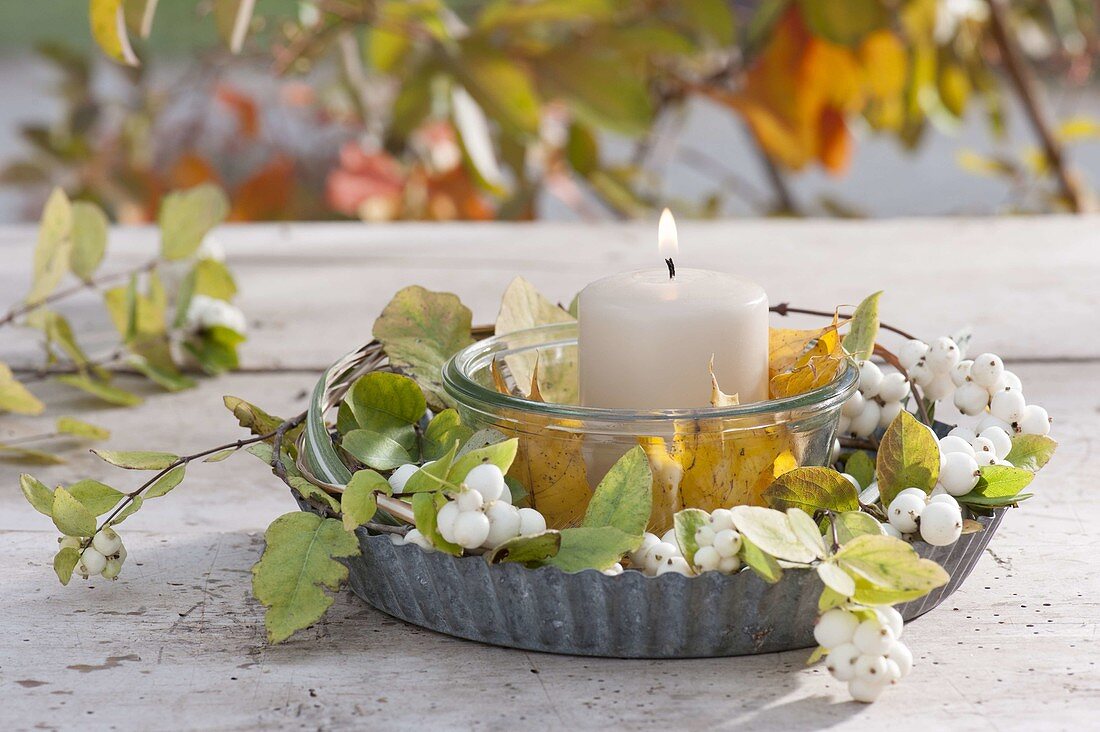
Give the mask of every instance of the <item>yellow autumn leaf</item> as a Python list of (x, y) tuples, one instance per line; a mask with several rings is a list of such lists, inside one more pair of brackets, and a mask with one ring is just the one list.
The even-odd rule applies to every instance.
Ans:
[(648, 457), (653, 478), (652, 487), (652, 507), (649, 524), (647, 530), (660, 534), (672, 526), (675, 514), (684, 508), (679, 488), (685, 472), (679, 462), (670, 454), (666, 441), (659, 437), (639, 437), (639, 443)]
[(761, 495), (774, 479), (773, 465), (777, 457), (788, 448), (788, 441), (785, 433), (767, 429), (748, 431), (721, 432), (715, 425), (696, 422), (679, 424), (670, 456), (682, 467), (683, 475), (680, 486), (680, 498), (683, 506), (706, 510), (737, 505), (763, 505)]
[(789, 332), (779, 334), (779, 358), (771, 361), (768, 368), (771, 374), (770, 389), (772, 399), (797, 395), (826, 384), (834, 378), (844, 362), (845, 356), (839, 331), (840, 324), (834, 317), (834, 323), (823, 329), (803, 344), (793, 362), (790, 362), (790, 356), (798, 347), (798, 338), (792, 338)]
[(107, 55), (119, 62), (132, 66), (138, 66), (140, 63), (130, 43), (126, 28), (123, 0), (89, 0), (89, 21), (92, 35), (96, 42)]
[(861, 44), (858, 52), (860, 62), (865, 74), (868, 94), (873, 98), (883, 100), (900, 95), (905, 87), (908, 71), (908, 55), (902, 41), (890, 30), (878, 30), (867, 35)]
[(523, 415), (524, 429), (516, 430), (498, 426), (507, 436), (518, 438), (517, 455), (508, 472), (509, 476), (519, 481), (529, 492), (531, 505), (543, 514), (549, 527), (559, 529), (579, 525), (591, 496), (583, 450), (584, 436), (580, 433), (581, 423), (574, 420), (559, 420)]

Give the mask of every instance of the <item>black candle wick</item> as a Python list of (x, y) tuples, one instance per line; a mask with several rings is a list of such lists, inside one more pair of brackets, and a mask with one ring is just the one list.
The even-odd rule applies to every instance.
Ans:
[(675, 274), (675, 266), (674, 262), (672, 258), (666, 258), (665, 261), (669, 271), (669, 278), (674, 280)]

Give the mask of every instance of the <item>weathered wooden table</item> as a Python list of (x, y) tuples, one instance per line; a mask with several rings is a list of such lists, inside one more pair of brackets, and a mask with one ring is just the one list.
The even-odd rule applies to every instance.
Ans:
[[(249, 568), (260, 555), (262, 530), (272, 518), (295, 508), (287, 491), (256, 459), (243, 455), (216, 465), (194, 464), (182, 488), (125, 524), (130, 560), (120, 580), (58, 585), (49, 566), (56, 531), (24, 502), (17, 485), (20, 466), (0, 462), (0, 725), (5, 729), (56, 728), (240, 729), (365, 727), (433, 729), (596, 728), (865, 728), (873, 722), (895, 729), (1090, 729), (1100, 711), (1100, 670), (1097, 658), (1100, 457), (1094, 452), (1100, 423), (1100, 220), (1050, 218), (859, 223), (785, 222), (681, 224), (682, 264), (741, 272), (763, 283), (774, 301), (824, 309), (885, 288), (884, 317), (928, 338), (973, 325), (975, 348), (1000, 352), (1024, 380), (1029, 398), (1049, 408), (1062, 447), (1035, 485), (1037, 496), (1009, 516), (967, 585), (941, 608), (905, 629), (918, 663), (912, 675), (870, 707), (854, 703), (821, 667), (801, 671), (805, 652), (727, 659), (670, 662), (606, 660), (532, 654), (463, 642), (405, 625), (342, 593), (325, 621), (278, 647), (264, 643), (261, 607), (251, 599)], [(40, 389), (54, 415), (70, 412), (113, 429), (111, 447), (191, 452), (239, 435), (219, 397), (233, 393), (284, 415), (299, 411), (319, 369), (369, 337), (372, 320), (397, 288), (412, 283), (459, 293), (480, 321), (492, 321), (501, 290), (518, 273), (565, 302), (589, 279), (654, 260), (652, 225), (549, 225), (316, 225), (227, 227), (222, 234), (252, 328), (240, 371), (175, 396), (148, 390), (149, 399), (136, 409), (111, 409), (59, 389)], [(29, 228), (0, 228), (0, 305), (25, 293), (34, 231)], [(77, 450), (66, 465), (34, 471), (51, 485), (93, 475), (125, 488), (138, 479)], [(119, 230), (104, 271), (139, 262), (156, 246), (152, 230)], [(0, 358), (16, 366), (34, 365), (39, 355), (28, 334), (0, 329)], [(109, 326), (89, 294), (65, 308), (81, 332), (108, 334)], [(0, 416), (0, 439), (38, 431), (48, 420)]]

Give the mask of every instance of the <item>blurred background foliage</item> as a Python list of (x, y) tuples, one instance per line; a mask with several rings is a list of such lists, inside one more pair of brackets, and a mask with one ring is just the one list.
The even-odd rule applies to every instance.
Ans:
[[(33, 40), (40, 56), (54, 66), (55, 116), (20, 122), (21, 146), (3, 169), (3, 180), (35, 212), (52, 185), (99, 204), (118, 222), (150, 221), (166, 191), (210, 181), (223, 185), (231, 198), (230, 220), (315, 219), (415, 220), (637, 217), (670, 203), (686, 215), (875, 215), (872, 186), (913, 187), (917, 170), (893, 163), (887, 173), (844, 189), (844, 177), (882, 159), (860, 156), (861, 147), (916, 153), (953, 134), (967, 139), (933, 162), (972, 177), (957, 185), (998, 189), (984, 213), (1088, 211), (1096, 207), (1088, 173), (1100, 127), (1088, 114), (1063, 113), (1047, 99), (1077, 89), (1087, 108), (1100, 108), (1090, 82), (1100, 43), (1100, 4), (1094, 0), (550, 0), (170, 0), (94, 0), (84, 3), (6, 3), (0, 36), (3, 49)], [(929, 201), (903, 210), (955, 214), (949, 203)], [(735, 146), (725, 134), (710, 134), (720, 123), (738, 131)], [(700, 179), (683, 185), (683, 169)], [(804, 181), (818, 181), (811, 196)]]

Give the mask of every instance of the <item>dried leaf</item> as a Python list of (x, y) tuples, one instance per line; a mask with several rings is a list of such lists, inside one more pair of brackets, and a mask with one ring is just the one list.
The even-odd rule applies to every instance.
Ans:
[(714, 360), (713, 355), (708, 365), (708, 371), (710, 375), (712, 384), (711, 401), (711, 405), (715, 407), (720, 407), (735, 406), (739, 404), (739, 398), (738, 394), (726, 394), (720, 389), (718, 381), (714, 371)]
[[(575, 318), (539, 293), (531, 283), (521, 277), (516, 277), (509, 285), (503, 296), (501, 306), (496, 322), (495, 333), (499, 335), (548, 324), (573, 322)], [(539, 378), (535, 382), (537, 354), (511, 355), (506, 357), (505, 361), (517, 384), (531, 384), (547, 401), (568, 404), (578, 403), (578, 387), (576, 351), (569, 358), (557, 359), (549, 366), (543, 365)]]
[[(522, 422), (526, 425), (522, 431), (517, 430), (514, 435), (518, 440), (517, 454), (507, 474), (528, 489), (531, 505), (542, 513), (552, 529), (579, 525), (592, 493), (587, 478), (587, 468), (583, 454), (584, 442), (580, 422), (525, 415)], [(502, 419), (501, 428), (506, 434), (510, 434)]]
[(44, 404), (36, 397), (21, 383), (16, 379), (7, 365), (0, 361), (0, 412), (7, 411), (18, 414), (35, 415), (42, 413), (45, 408)]

